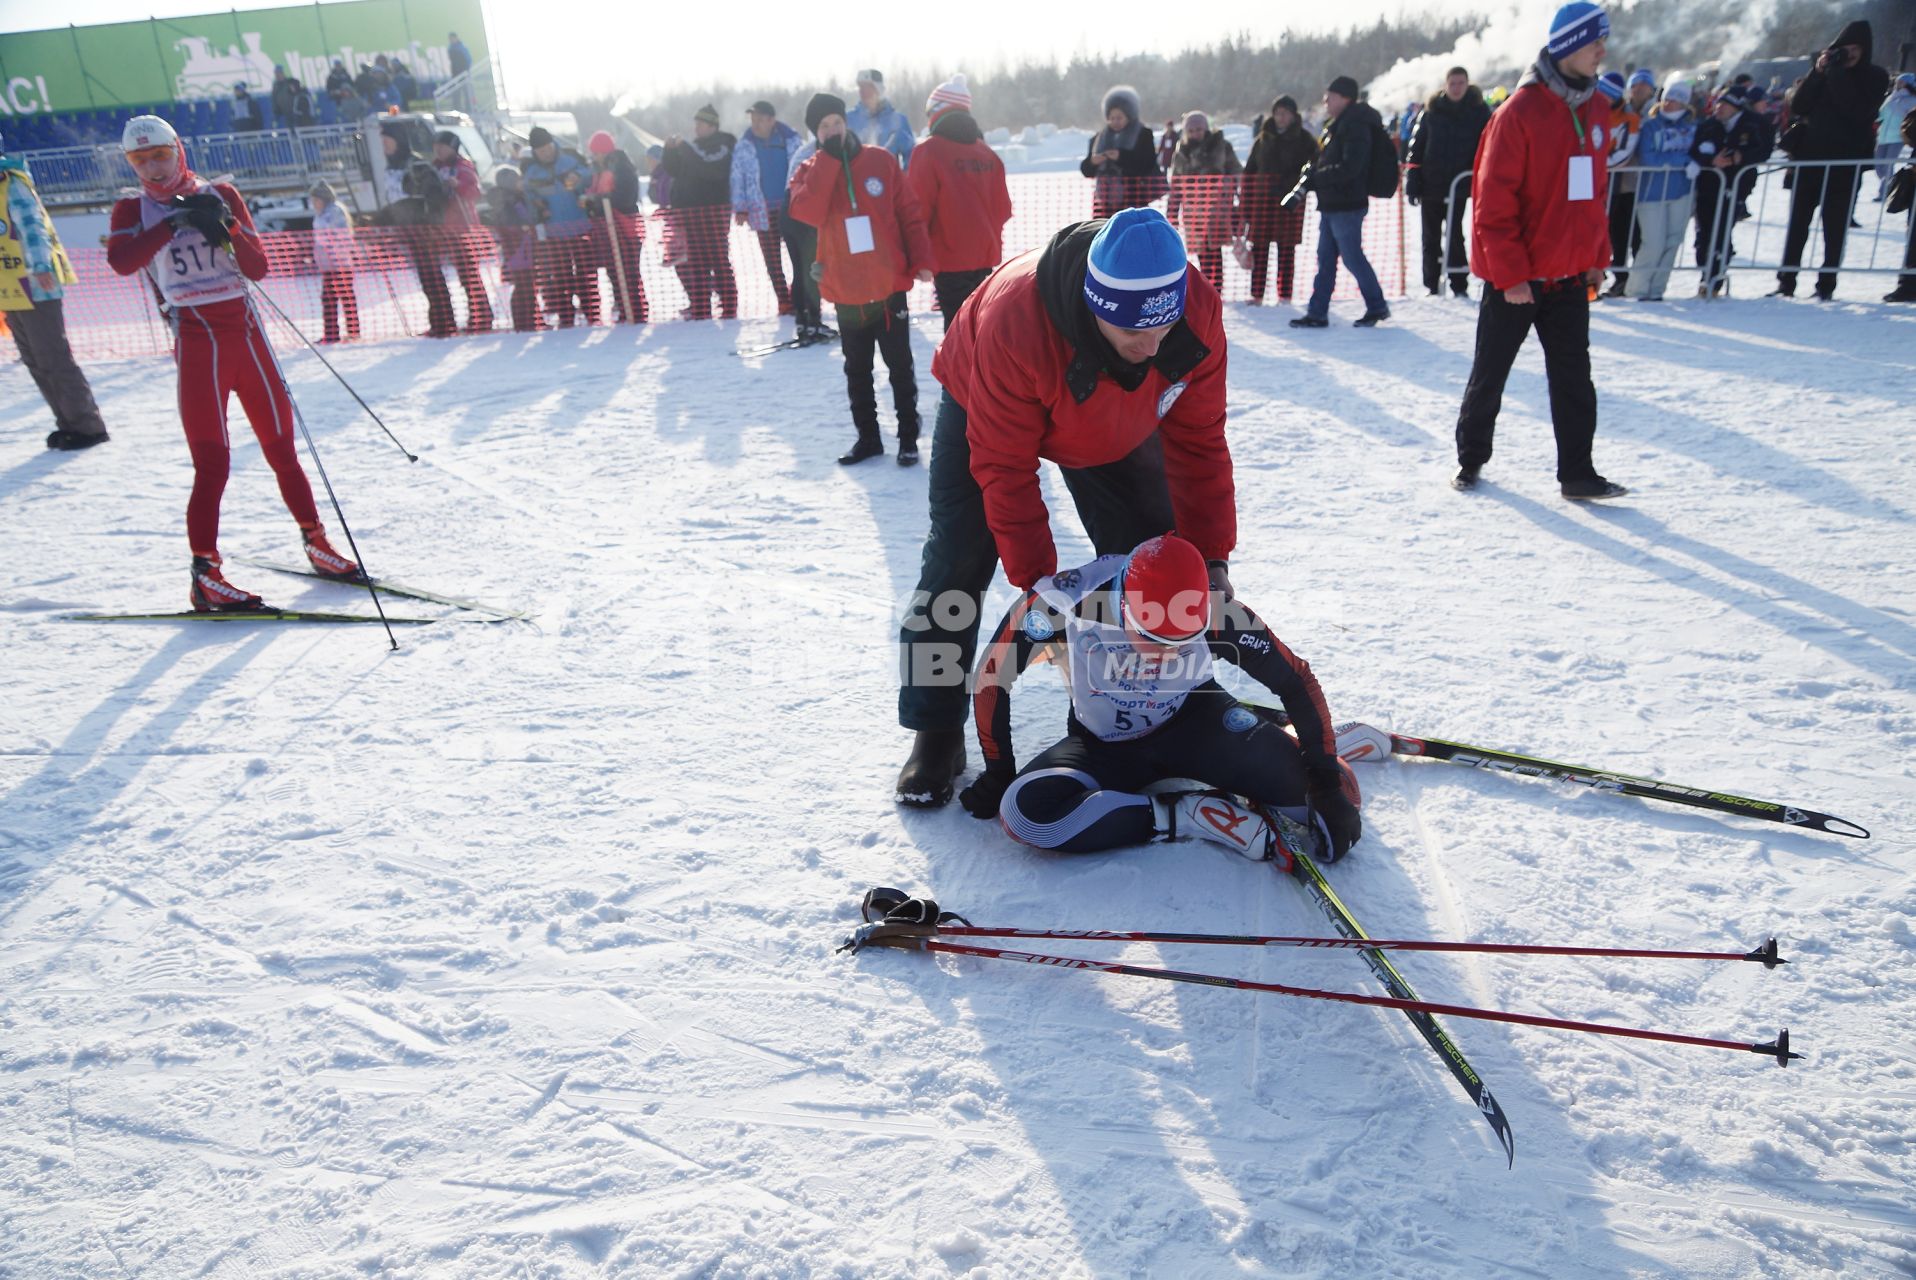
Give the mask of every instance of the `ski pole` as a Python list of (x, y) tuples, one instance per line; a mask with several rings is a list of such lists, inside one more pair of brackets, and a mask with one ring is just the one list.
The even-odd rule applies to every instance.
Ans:
[(371, 574), (366, 568), (364, 560), (320, 456), (314, 439), (294, 398), (276, 351), (267, 335), (262, 317), (252, 300), (265, 294), (248, 281), (246, 287), (250, 318), (259, 325), (262, 343), (268, 351), (274, 365), (274, 371), (285, 391), (295, 419), (350, 548), (361, 577), (388, 636), (392, 651), (397, 651), (399, 647), (390, 621), (386, 616)]
[(420, 459), (403, 444), (377, 414), (326, 357), (270, 295), (261, 290), (249, 288), (249, 292), (258, 297), (264, 298), (287, 326), (333, 375), (361, 407), (412, 463), (417, 463)]
[(887, 940), (883, 945), (911, 946), (924, 951), (1013, 961), (1054, 968), (1082, 970), (1402, 1010), (1406, 1012), (1459, 1017), (1586, 1033), (1754, 1053), (1775, 1058), (1781, 1067), (1803, 1055), (1789, 1051), (1789, 1032), (1784, 1028), (1771, 1043), (1757, 1043), (1693, 1036), (1647, 1029), (1568, 1020), (1514, 1012), (1357, 993), (1337, 992), (1186, 971), (1163, 969), (942, 941), (934, 935), (910, 939)]
[(1523, 956), (1541, 956), (1761, 962), (1767, 969), (1789, 963), (1778, 955), (1776, 939), (1771, 938), (1761, 947), (1748, 952), (1721, 952), (1439, 941), (1435, 940), (1239, 935), (1172, 932), (1010, 928), (974, 926), (937, 926), (936, 935), (941, 938), (1009, 938), (1343, 950), (1383, 950)]
[[(1576, 783), (1596, 789), (1793, 826), (1858, 839), (1870, 839), (1870, 832), (1854, 822), (1807, 808), (1605, 770), (1565, 764), (1523, 754), (1433, 738), (1422, 738), (1385, 732), (1355, 721), (1339, 726), (1339, 737), (1354, 730), (1363, 731), (1376, 742), (1389, 741), (1391, 754), (1445, 761), (1470, 767)], [(1246, 704), (1256, 706), (1280, 724), (1289, 724), (1289, 716), (1280, 709), (1250, 698), (1239, 699)]]

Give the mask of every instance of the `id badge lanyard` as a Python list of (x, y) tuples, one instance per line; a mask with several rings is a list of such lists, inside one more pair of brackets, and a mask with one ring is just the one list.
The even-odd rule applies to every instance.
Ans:
[(1587, 135), (1579, 113), (1566, 102), (1578, 140), (1578, 151), (1569, 158), (1566, 176), (1567, 187), (1566, 198), (1572, 202), (1588, 201), (1596, 198), (1594, 179), (1594, 159), (1588, 152)]
[(874, 251), (875, 245), (869, 215), (859, 215), (856, 194), (851, 172), (850, 155), (841, 163), (852, 215), (847, 218), (845, 224), (848, 251), (854, 255)]

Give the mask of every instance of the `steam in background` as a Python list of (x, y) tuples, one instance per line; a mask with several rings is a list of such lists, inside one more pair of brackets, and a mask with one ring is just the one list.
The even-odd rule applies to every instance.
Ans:
[[(1729, 68), (1755, 54), (1778, 17), (1779, 0), (1716, 3), (1647, 3), (1609, 6), (1612, 28), (1606, 67), (1622, 70), (1649, 65), (1662, 84), (1671, 71), (1689, 70), (1713, 60)], [(1540, 53), (1560, 0), (1515, 0), (1492, 10), (1483, 28), (1460, 39), (1450, 51), (1401, 61), (1367, 85), (1371, 103), (1387, 114), (1414, 100), (1421, 102), (1441, 87), (1449, 67), (1461, 64), (1484, 90), (1499, 84), (1511, 86)], [(1831, 3), (1832, 22), (1838, 9)]]

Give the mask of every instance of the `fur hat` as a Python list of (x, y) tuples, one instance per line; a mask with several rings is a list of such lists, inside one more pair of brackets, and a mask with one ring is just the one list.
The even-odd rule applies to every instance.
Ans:
[(824, 93), (818, 93), (813, 96), (806, 106), (805, 121), (807, 130), (814, 134), (824, 119), (833, 114), (844, 116), (847, 110), (845, 100), (835, 95)]

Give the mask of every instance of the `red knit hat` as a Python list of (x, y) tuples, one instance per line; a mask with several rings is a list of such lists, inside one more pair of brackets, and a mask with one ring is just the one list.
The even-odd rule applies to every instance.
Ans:
[(1148, 640), (1163, 644), (1180, 644), (1197, 637), (1209, 628), (1210, 596), (1208, 568), (1201, 552), (1190, 542), (1172, 533), (1145, 541), (1132, 551), (1118, 580), (1122, 620), (1126, 626)]
[(927, 100), (926, 111), (928, 125), (935, 122), (938, 117), (949, 110), (955, 109), (971, 112), (972, 99), (964, 73), (957, 73), (934, 89)]
[(613, 137), (608, 131), (600, 130), (593, 133), (587, 142), (587, 150), (590, 155), (597, 156), (607, 155), (616, 148), (616, 143)]

